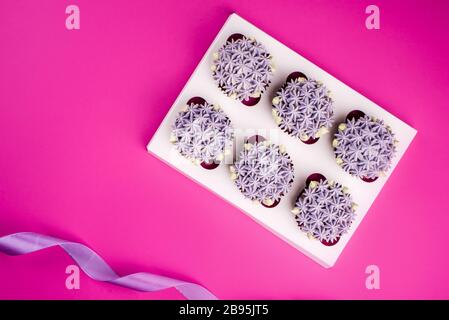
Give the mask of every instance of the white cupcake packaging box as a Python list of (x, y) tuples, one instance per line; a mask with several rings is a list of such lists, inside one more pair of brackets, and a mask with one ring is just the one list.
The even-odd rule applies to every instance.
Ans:
[[(172, 167), (238, 208), (274, 234), (326, 268), (332, 267), (335, 263), (413, 139), (417, 131), (379, 106), (242, 18), (235, 14), (231, 14), (201, 60), (147, 146), (148, 151)], [(207, 170), (182, 157), (170, 141), (172, 126), (178, 114), (185, 106), (189, 99), (197, 96), (204, 98), (207, 102), (219, 105), (230, 119), (235, 132), (235, 150), (237, 154), (243, 147), (245, 138), (257, 134), (261, 135), (273, 142), (283, 146), (293, 160), (295, 178), (291, 188), (275, 208), (267, 208), (244, 197), (231, 178), (229, 167), (232, 163), (232, 154), (226, 156), (225, 161), (213, 170)], [(337, 130), (338, 124), (344, 121), (349, 112), (356, 109), (384, 121), (394, 133), (398, 142), (390, 170), (374, 182), (368, 183), (345, 172), (336, 162), (332, 144), (333, 135)], [(320, 81), (331, 91), (334, 104), (335, 123), (330, 133), (323, 136), (314, 144), (308, 145), (282, 131), (275, 122), (272, 115), (272, 100), (276, 92), (285, 82), (288, 75), (295, 71), (300, 71), (309, 77)], [(259, 42), (271, 53), (275, 69), (272, 82), (256, 105), (249, 107), (225, 95), (213, 80), (211, 67), (217, 51), (226, 41), (229, 36), (236, 33), (255, 38)], [(334, 246), (325, 246), (319, 241), (308, 237), (298, 226), (292, 212), (297, 196), (304, 188), (307, 177), (314, 173), (318, 173), (347, 187), (357, 205), (355, 218), (348, 232), (343, 235)]]

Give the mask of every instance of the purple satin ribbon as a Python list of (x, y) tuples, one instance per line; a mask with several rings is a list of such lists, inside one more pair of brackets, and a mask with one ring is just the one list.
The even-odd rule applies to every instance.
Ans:
[(171, 278), (155, 274), (142, 272), (119, 277), (105, 261), (91, 249), (82, 244), (68, 241), (37, 233), (29, 232), (23, 232), (4, 236), (0, 238), (0, 252), (10, 255), (19, 255), (33, 252), (57, 245), (63, 248), (89, 277), (95, 280), (108, 282), (128, 288), (140, 291), (151, 292), (157, 291), (173, 287), (188, 299), (199, 300), (216, 300), (217, 298), (210, 292), (200, 285)]

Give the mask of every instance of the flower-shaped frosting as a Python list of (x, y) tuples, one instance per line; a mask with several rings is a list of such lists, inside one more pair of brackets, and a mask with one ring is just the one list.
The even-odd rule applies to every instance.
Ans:
[(181, 154), (186, 157), (198, 163), (205, 162), (211, 162), (215, 160), (222, 160), (225, 152), (232, 142), (233, 136), (233, 131), (230, 120), (222, 110), (217, 106), (205, 102), (202, 104), (192, 104), (185, 106), (184, 110), (179, 113), (172, 127), (172, 131), (171, 140)]
[(234, 166), (231, 166), (231, 175), (236, 185), (247, 198), (268, 204), (281, 200), (279, 199), (288, 192), (293, 181), (294, 176), (293, 163), (289, 156), (282, 147), (272, 144), (266, 141), (251, 144), (247, 143), (241, 152), (237, 161)]
[(318, 138), (322, 135), (328, 132), (333, 123), (334, 119), (333, 102), (329, 95), (329, 90), (319, 82), (315, 80), (307, 80), (301, 77), (291, 80), (278, 91), (272, 101), (273, 107), (272, 113), (275, 120), (279, 127), (287, 133), (306, 142), (309, 138)]
[(334, 138), (333, 143), (337, 163), (346, 171), (350, 174), (362, 178), (375, 179), (387, 171), (390, 167), (392, 159), (396, 151), (396, 143), (395, 136), (389, 127), (385, 125), (383, 121), (365, 115), (355, 120), (354, 118), (340, 124)]
[(231, 39), (214, 54), (214, 63), (212, 67), (213, 73), (213, 78), (224, 93), (233, 98), (240, 100), (245, 100), (251, 97), (259, 97), (265, 90), (271, 81), (272, 73), (274, 69), (271, 64), (271, 56), (263, 46), (255, 40), (244, 37), (237, 40)]
[(319, 241), (333, 242), (339, 239), (342, 235), (348, 231), (355, 216), (356, 205), (352, 201), (352, 199), (346, 188), (332, 181), (320, 180), (320, 182), (312, 181), (304, 190), (295, 203), (295, 208), (291, 211), (295, 214), (295, 218), (301, 230)]

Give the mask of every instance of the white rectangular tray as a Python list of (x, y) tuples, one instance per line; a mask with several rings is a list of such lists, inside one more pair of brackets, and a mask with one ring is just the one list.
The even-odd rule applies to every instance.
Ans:
[[(237, 207), (272, 232), (323, 266), (332, 267), (355, 231), (414, 137), (417, 131), (312, 63), (237, 15), (231, 14), (202, 59), (154, 135), (147, 147), (149, 151), (174, 168)], [(248, 135), (256, 129), (269, 130), (261, 133), (275, 143), (283, 144), (294, 162), (295, 178), (292, 188), (277, 207), (269, 209), (244, 198), (230, 178), (228, 165), (221, 165), (213, 170), (206, 170), (184, 159), (178, 154), (169, 140), (171, 129), (177, 114), (190, 98), (196, 96), (201, 96), (211, 103), (220, 105), (231, 120), (233, 127), (238, 130), (249, 130)], [(281, 131), (274, 122), (271, 113), (271, 100), (275, 92), (285, 81), (287, 76), (294, 71), (300, 71), (314, 79), (322, 81), (332, 92), (335, 106), (336, 126), (345, 119), (346, 114), (354, 109), (362, 110), (368, 114), (384, 120), (392, 129), (399, 141), (391, 169), (385, 177), (381, 177), (373, 183), (367, 183), (344, 172), (336, 163), (331, 145), (332, 133), (324, 136), (316, 144), (307, 145)], [(276, 69), (272, 83), (256, 106), (249, 107), (224, 95), (213, 80), (210, 67), (213, 61), (212, 53), (217, 51), (232, 33), (240, 33), (250, 37), (254, 37), (265, 46), (272, 55)], [(305, 184), (305, 179), (315, 171), (348, 187), (355, 201), (359, 206), (356, 212), (356, 218), (348, 233), (344, 235), (336, 245), (327, 247), (316, 240), (310, 240), (299, 228), (290, 211), (297, 196)]]

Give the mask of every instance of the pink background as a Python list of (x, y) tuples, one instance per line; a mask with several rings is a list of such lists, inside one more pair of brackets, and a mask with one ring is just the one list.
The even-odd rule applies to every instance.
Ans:
[[(381, 30), (366, 30), (364, 8), (373, 1), (286, 1), (280, 6), (268, 1), (113, 1), (109, 0), (45, 1), (1, 0), (0, 8), (0, 236), (19, 231), (34, 231), (82, 242), (94, 249), (120, 274), (150, 271), (201, 283), (222, 299), (383, 298), (449, 298), (449, 256), (446, 242), (449, 232), (449, 202), (446, 192), (449, 157), (447, 138), (448, 53), (449, 1), (374, 1), (381, 9)], [(333, 269), (324, 269), (255, 223), (248, 217), (147, 153), (145, 146), (225, 20), (233, 10), (417, 129), (417, 136)], [(140, 293), (81, 277), (81, 290), (65, 289), (65, 267), (73, 262), (60, 248), (53, 248), (24, 256), (12, 257), (0, 254), (0, 298), (127, 299), (183, 298), (177, 291), (170, 289), (155, 293)], [(81, 31), (65, 30), (65, 6), (75, 3), (80, 6)], [(365, 267), (371, 264), (379, 265), (381, 272), (381, 290), (365, 289)]]

